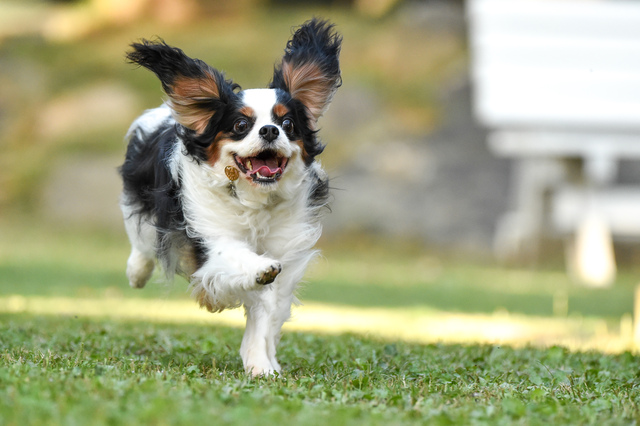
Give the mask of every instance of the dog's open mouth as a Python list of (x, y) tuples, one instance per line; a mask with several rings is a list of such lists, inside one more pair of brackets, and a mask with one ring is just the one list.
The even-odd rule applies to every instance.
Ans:
[(241, 172), (251, 179), (255, 182), (264, 183), (273, 183), (279, 180), (284, 172), (288, 162), (288, 158), (278, 154), (276, 151), (266, 150), (255, 156), (247, 157), (234, 156), (235, 161)]

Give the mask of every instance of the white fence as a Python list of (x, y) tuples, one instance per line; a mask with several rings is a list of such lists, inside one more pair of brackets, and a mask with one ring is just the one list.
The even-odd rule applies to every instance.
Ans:
[[(640, 187), (621, 187), (616, 184), (617, 166), (620, 159), (640, 160), (640, 0), (468, 0), (467, 7), (475, 115), (479, 121), (491, 130), (488, 143), (495, 154), (519, 160), (512, 178), (512, 210), (501, 219), (496, 234), (496, 250), (500, 256), (513, 256), (536, 250), (536, 243), (546, 228), (574, 237), (568, 249), (568, 266), (580, 281), (596, 285), (610, 284), (615, 276), (612, 237), (640, 237)], [(577, 163), (579, 174), (573, 173)]]

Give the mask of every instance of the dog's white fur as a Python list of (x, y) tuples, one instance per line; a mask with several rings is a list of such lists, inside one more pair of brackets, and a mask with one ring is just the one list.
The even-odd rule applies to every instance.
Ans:
[[(265, 124), (272, 124), (271, 110), (276, 101), (275, 89), (252, 89), (243, 92), (243, 102), (255, 111), (257, 120), (250, 134), (242, 140), (222, 147), (219, 160), (214, 164), (198, 163), (186, 154), (181, 143), (176, 144), (169, 163), (172, 176), (182, 181), (182, 198), (187, 235), (203, 239), (208, 260), (198, 269), (189, 264), (189, 257), (180, 251), (171, 254), (191, 279), (192, 294), (209, 310), (216, 311), (244, 305), (247, 323), (240, 351), (245, 370), (254, 376), (279, 372), (281, 368), (276, 358), (276, 350), (282, 325), (290, 318), (291, 304), (297, 302), (294, 292), (315, 252), (313, 247), (322, 233), (318, 211), (323, 206), (309, 206), (308, 200), (313, 189), (312, 171), (316, 178), (326, 176), (317, 161), (305, 167), (300, 146), (289, 141), (281, 127), (279, 136), (271, 146), (289, 159), (285, 172), (278, 182), (268, 185), (257, 185), (242, 177), (234, 183), (233, 194), (229, 188), (230, 182), (224, 171), (226, 166), (234, 164), (233, 154), (248, 156), (260, 149), (261, 141), (257, 131)], [(151, 276), (155, 262), (156, 234), (152, 218), (138, 216), (131, 205), (123, 198), (121, 205), (132, 250), (126, 267), (131, 287), (142, 287)], [(167, 106), (148, 111), (134, 122), (129, 131), (129, 135), (142, 131), (148, 134), (168, 120), (174, 120)], [(265, 286), (256, 283), (256, 278), (282, 268), (272, 284)]]

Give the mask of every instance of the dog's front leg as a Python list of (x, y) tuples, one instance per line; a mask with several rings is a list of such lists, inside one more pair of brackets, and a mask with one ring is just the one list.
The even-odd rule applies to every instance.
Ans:
[(207, 260), (191, 277), (193, 294), (202, 306), (213, 312), (236, 306), (246, 301), (252, 291), (256, 291), (273, 282), (283, 268), (279, 262), (266, 256), (257, 255), (246, 243), (231, 238), (221, 237), (212, 242), (207, 242)]

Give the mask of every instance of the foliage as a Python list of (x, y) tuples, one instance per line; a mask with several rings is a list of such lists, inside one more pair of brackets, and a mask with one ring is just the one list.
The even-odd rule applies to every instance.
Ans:
[[(70, 20), (62, 28), (94, 28), (83, 36), (59, 39), (47, 37), (47, 25), (36, 23), (52, 21), (61, 16), (60, 10), (36, 2), (21, 13), (33, 13), (31, 30), (5, 36), (0, 29), (0, 134), (0, 205), (6, 207), (24, 206), (29, 211), (38, 209), (34, 199), (56, 160), (72, 153), (123, 154), (122, 140), (131, 121), (145, 109), (157, 106), (163, 97), (158, 81), (150, 72), (138, 71), (124, 60), (125, 53), (132, 42), (141, 38), (159, 37), (220, 69), (245, 88), (266, 86), (272, 77), (273, 65), (281, 55), (292, 28), (315, 16), (325, 17), (336, 23), (345, 40), (341, 57), (344, 86), (339, 96), (366, 96), (364, 104), (322, 132), (331, 141), (331, 131), (350, 144), (337, 143), (323, 155), (324, 160), (342, 161), (361, 145), (376, 139), (371, 137), (381, 131), (379, 119), (373, 128), (369, 118), (359, 116), (374, 105), (384, 109), (378, 116), (388, 119), (384, 133), (423, 135), (432, 129), (438, 107), (437, 97), (443, 82), (460, 73), (459, 66), (464, 56), (462, 35), (423, 27), (418, 21), (409, 25), (402, 16), (378, 22), (356, 14), (346, 8), (314, 5), (277, 7), (261, 4), (229, 10), (223, 13), (205, 8), (186, 23), (171, 25), (146, 13), (133, 22), (97, 23), (68, 9)], [(13, 8), (0, 2), (0, 15), (11, 21)], [(109, 2), (101, 1), (100, 8), (109, 7)], [(124, 7), (126, 2), (119, 2), (113, 9)], [(397, 67), (399, 60), (406, 66)]]

